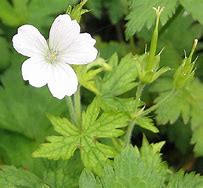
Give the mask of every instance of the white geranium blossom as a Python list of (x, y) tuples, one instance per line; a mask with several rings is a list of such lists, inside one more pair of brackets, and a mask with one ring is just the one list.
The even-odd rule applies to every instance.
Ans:
[(22, 65), (22, 75), (24, 80), (28, 80), (30, 84), (35, 87), (41, 87), (47, 84), (50, 91), (55, 98), (61, 99), (66, 96), (70, 96), (75, 93), (77, 89), (78, 81), (77, 77), (74, 71), (69, 64), (86, 64), (91, 62), (95, 59), (97, 55), (97, 51), (95, 47), (94, 48), (95, 40), (87, 33), (80, 33), (80, 26), (75, 20), (71, 20), (70, 15), (64, 14), (66, 15), (60, 15), (56, 18), (51, 27), (48, 42), (42, 35), (34, 26), (30, 25), (24, 25), (19, 28), (17, 34), (13, 38), (13, 45), (16, 50), (23, 55), (29, 57)]

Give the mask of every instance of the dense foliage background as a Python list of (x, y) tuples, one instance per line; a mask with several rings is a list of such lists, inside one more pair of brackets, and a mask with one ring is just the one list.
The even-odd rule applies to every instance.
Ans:
[[(167, 141), (161, 150), (162, 159), (166, 161), (171, 168), (203, 173), (203, 86), (202, 82), (203, 78), (203, 46), (202, 42), (203, 8), (203, 0), (89, 0), (85, 6), (91, 11), (82, 17), (81, 23), (82, 31), (91, 33), (97, 41), (96, 46), (99, 51), (99, 56), (108, 62), (117, 55), (120, 60), (128, 53), (137, 54), (143, 54), (147, 45), (149, 46), (156, 17), (152, 7), (162, 6), (166, 8), (161, 17), (161, 25), (159, 33), (158, 51), (165, 48), (161, 54), (161, 66), (168, 66), (172, 68), (166, 75), (147, 87), (141, 99), (147, 103), (146, 109), (159, 101), (167, 92), (171, 88), (173, 75), (175, 71), (180, 65), (185, 54), (189, 54), (195, 38), (200, 39), (194, 57), (198, 57), (195, 63), (195, 80), (185, 89), (158, 108), (155, 113), (150, 114), (150, 120), (140, 123), (142, 126), (135, 126), (131, 143), (139, 148), (142, 144), (144, 134), (150, 143), (154, 142)], [(5, 176), (11, 183), (11, 188), (16, 186), (11, 182), (25, 182), (21, 186), (30, 187), (40, 180), (51, 187), (78, 187), (79, 176), (84, 168), (77, 154), (68, 161), (55, 161), (31, 157), (33, 153), (45, 139), (45, 137), (54, 133), (53, 127), (45, 114), (67, 116), (67, 110), (66, 101), (53, 98), (46, 87), (35, 89), (23, 81), (21, 75), (21, 65), (25, 58), (15, 52), (12, 46), (12, 37), (16, 32), (18, 27), (24, 24), (31, 24), (35, 26), (47, 37), (50, 26), (56, 16), (65, 12), (68, 6), (78, 2), (73, 0), (0, 0), (0, 164), (5, 165), (0, 172), (0, 184), (3, 188), (9, 187), (5, 184)], [(82, 92), (82, 103), (84, 108), (90, 103), (94, 94), (83, 87)], [(143, 128), (156, 126), (160, 132), (154, 133)], [(131, 158), (132, 166), (138, 156), (134, 156), (130, 148), (128, 154)], [(133, 90), (127, 91), (121, 96), (132, 96)], [(96, 187), (95, 180), (92, 174), (92, 184), (88, 186)], [(124, 75), (133, 68), (130, 64)], [(149, 152), (146, 147), (141, 154)], [(118, 158), (125, 158), (125, 154), (121, 154)], [(139, 166), (143, 170), (148, 167)], [(119, 166), (118, 161), (113, 164)], [(105, 173), (109, 173), (107, 168)]]

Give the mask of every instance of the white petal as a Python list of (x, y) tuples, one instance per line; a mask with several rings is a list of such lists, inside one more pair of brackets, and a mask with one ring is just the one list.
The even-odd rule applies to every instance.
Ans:
[(32, 57), (25, 61), (22, 66), (22, 75), (24, 80), (28, 80), (30, 85), (34, 86), (35, 87), (41, 87), (47, 84), (50, 78), (52, 71), (52, 65), (48, 63), (42, 58), (36, 57)]
[(13, 45), (17, 52), (21, 53), (23, 55), (30, 57), (36, 56), (43, 55), (48, 51), (48, 47), (47, 43), (45, 39), (41, 34), (34, 26), (30, 25), (24, 25), (19, 28), (18, 29), (18, 33), (13, 37), (12, 42), (13, 40)]
[(64, 15), (60, 15), (56, 18), (51, 27), (49, 35), (49, 46), (52, 51), (56, 51), (60, 53), (61, 52), (67, 49), (70, 45), (79, 35), (80, 31), (80, 27), (78, 23), (74, 20), (72, 21), (69, 15), (65, 14)]
[(49, 89), (53, 96), (59, 99), (61, 99), (65, 97), (66, 95), (69, 96), (70, 96), (76, 92), (78, 83), (77, 77), (74, 71), (69, 65), (60, 63), (56, 63), (58, 64), (54, 64), (52, 71), (52, 77), (48, 84)]
[(97, 53), (98, 53), (96, 47), (95, 49), (94, 45), (96, 41), (87, 33), (83, 33), (79, 35), (79, 36), (70, 46), (63, 54), (59, 54), (60, 56), (59, 58), (61, 62), (67, 63), (70, 64), (86, 64), (91, 62), (96, 59)]

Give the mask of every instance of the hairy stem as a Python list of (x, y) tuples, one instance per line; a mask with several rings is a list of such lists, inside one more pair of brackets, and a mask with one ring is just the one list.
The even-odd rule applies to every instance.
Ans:
[(69, 96), (68, 96), (64, 99), (66, 99), (67, 107), (68, 105), (68, 110), (70, 117), (71, 122), (74, 123), (75, 123), (75, 115), (73, 103), (72, 98)]
[[(123, 146), (126, 146), (130, 144), (131, 142), (131, 137), (134, 127), (135, 123), (134, 120), (130, 122), (127, 129), (127, 134), (126, 132), (124, 143), (126, 144)], [(136, 93), (136, 104), (135, 104), (137, 108), (138, 108), (141, 96), (145, 85), (140, 82), (139, 82)]]
[(168, 99), (176, 95), (178, 93), (174, 90), (172, 90), (169, 94), (156, 104), (144, 111), (139, 115), (141, 116), (145, 116), (154, 111), (161, 105), (165, 103)]
[(80, 126), (81, 126), (81, 103), (80, 90), (80, 86), (78, 86), (78, 88), (75, 94), (74, 95), (74, 100), (75, 114), (75, 120), (77, 125)]

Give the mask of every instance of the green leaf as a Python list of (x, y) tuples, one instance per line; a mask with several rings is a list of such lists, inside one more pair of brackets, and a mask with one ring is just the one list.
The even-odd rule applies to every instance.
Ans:
[(95, 179), (92, 173), (88, 171), (83, 172), (80, 178), (80, 188), (88, 188), (89, 185), (96, 187), (107, 188), (123, 188), (127, 187), (131, 188), (148, 188), (148, 187), (152, 188), (163, 187), (164, 183), (166, 179), (167, 169), (165, 165), (161, 161), (157, 145), (151, 145), (144, 143), (140, 151), (139, 151), (137, 147), (133, 148), (134, 147), (128, 147), (122, 151), (120, 155), (116, 156), (114, 161), (113, 166), (106, 165), (103, 172), (102, 177)]
[(102, 58), (107, 59), (111, 57), (114, 53), (117, 53), (119, 57), (123, 57), (124, 56), (128, 53), (130, 52), (130, 50), (129, 45), (123, 42), (119, 42), (115, 41), (106, 42), (102, 41), (100, 37), (98, 36), (95, 37), (95, 38), (97, 42), (96, 41), (96, 46), (98, 50), (99, 48), (100, 55)]
[(104, 8), (106, 9), (109, 15), (110, 19), (110, 21), (114, 24), (118, 23), (121, 19), (127, 12), (128, 8), (128, 0), (93, 0), (88, 0), (87, 6), (91, 11), (94, 16), (101, 19), (102, 15), (102, 12)]
[(41, 1), (35, 0), (30, 0), (32, 1), (26, 0), (12, 0), (11, 3), (8, 1), (1, 0), (0, 3), (0, 17), (4, 23), (5, 24), (11, 26), (18, 26), (23, 24), (28, 23), (34, 24), (38, 26), (46, 26), (50, 24), (52, 20), (51, 15), (57, 14), (58, 13), (65, 10), (64, 9), (71, 3), (68, 3), (64, 0), (57, 0), (59, 1), (51, 0), (39, 0)]
[(45, 139), (51, 143), (45, 143), (40, 146), (39, 150), (33, 153), (33, 156), (38, 157), (38, 156), (45, 157), (49, 159), (55, 159), (53, 160), (64, 159), (69, 159), (73, 154), (77, 148), (77, 147), (80, 143), (78, 137), (80, 134), (78, 129), (67, 120), (69, 119), (63, 118), (58, 118), (53, 116), (49, 116), (49, 118), (51, 122), (54, 127), (54, 130), (64, 136), (50, 136)]
[(181, 5), (185, 8), (185, 10), (189, 12), (195, 20), (198, 20), (202, 25), (203, 23), (203, 15), (202, 8), (203, 10), (203, 5), (201, 0), (196, 0), (195, 2), (195, 4), (193, 0), (180, 0)]
[(107, 8), (111, 22), (114, 24), (118, 23), (123, 16), (127, 13), (128, 9), (128, 0), (106, 0), (105, 3), (105, 7)]
[(118, 59), (116, 54), (114, 55), (113, 55), (109, 61), (109, 64), (112, 65), (113, 69), (113, 71), (106, 74), (105, 75), (103, 79), (101, 87), (101, 91), (102, 95), (118, 96), (130, 90), (136, 86), (135, 79), (136, 81), (137, 76), (137, 72), (135, 64), (135, 60), (133, 56), (130, 54), (129, 54), (122, 58), (120, 62), (118, 64)]
[(98, 1), (92, 0), (88, 0), (87, 2), (87, 6), (90, 11), (91, 9), (91, 12), (95, 17), (100, 18), (101, 18), (102, 12), (102, 10), (103, 4), (101, 0), (96, 0)]
[[(167, 50), (166, 42), (173, 46), (174, 49), (177, 50), (178, 53), (183, 55), (183, 49), (184, 51), (185, 49), (188, 54), (191, 49), (191, 44), (193, 43), (194, 39), (197, 39), (201, 37), (202, 29), (201, 25), (197, 23), (195, 24), (194, 25), (194, 21), (190, 15), (185, 15), (183, 11), (181, 11), (179, 15), (176, 17), (175, 17), (173, 21), (167, 28), (163, 33), (162, 32), (159, 39), (161, 42), (161, 48), (166, 47), (162, 54), (167, 53), (168, 48)], [(187, 30), (189, 32), (183, 32)], [(184, 38), (184, 40), (181, 40), (181, 38)], [(177, 44), (179, 45), (174, 45)]]
[(159, 132), (159, 131), (155, 126), (152, 119), (148, 117), (142, 117), (137, 119), (136, 119), (135, 123), (139, 125), (141, 127), (150, 131), (154, 132), (155, 133)]
[(102, 187), (99, 182), (95, 179), (95, 177), (91, 171), (85, 169), (84, 171), (83, 169), (82, 175), (81, 173), (79, 187), (82, 188), (102, 188)]
[(27, 7), (28, 0), (12, 0), (13, 6), (7, 1), (1, 0), (0, 3), (0, 17), (4, 23), (10, 26), (16, 26), (26, 22), (27, 16), (28, 16)]
[(48, 186), (43, 183), (42, 182), (38, 177), (28, 171), (21, 169), (17, 169), (13, 166), (1, 166), (0, 169), (0, 186), (3, 188), (3, 187), (12, 188), (24, 187), (31, 188), (35, 187), (38, 188), (48, 188)]
[(176, 124), (166, 126), (167, 132), (168, 137), (169, 141), (174, 143), (177, 149), (178, 148), (181, 152), (182, 154), (186, 154), (189, 150), (191, 146), (190, 143), (191, 138), (192, 134), (191, 128), (190, 125), (184, 125), (184, 123), (180, 120), (174, 123)]
[(133, 0), (130, 13), (128, 14), (126, 18), (128, 21), (128, 23), (126, 25), (126, 32), (125, 30), (126, 38), (128, 39), (134, 35), (135, 33), (139, 31), (145, 26), (149, 29), (150, 28), (151, 28), (154, 23), (156, 16), (155, 12), (153, 9), (153, 7), (157, 8), (158, 6), (165, 7), (164, 11), (161, 16), (161, 23), (164, 24), (168, 21), (168, 20), (174, 13), (176, 8), (177, 0), (147, 0), (143, 1), (137, 0)]
[(34, 162), (32, 157), (31, 154), (33, 151), (37, 144), (33, 141), (29, 139), (28, 139), (20, 134), (7, 131), (2, 131), (1, 129), (0, 134), (0, 155), (1, 161), (5, 164), (19, 166), (25, 169), (28, 169), (32, 171), (34, 167)]
[[(198, 156), (203, 155), (203, 150), (200, 148), (203, 148), (202, 141), (201, 141), (203, 133), (203, 121), (201, 117), (203, 116), (203, 97), (202, 95), (203, 91), (203, 87), (202, 83), (198, 80), (196, 79), (189, 85), (185, 88), (176, 92), (176, 94), (161, 105), (159, 107), (156, 111), (157, 116), (156, 117), (157, 120), (159, 124), (165, 124), (169, 122), (172, 124), (181, 116), (185, 124), (189, 123), (189, 119), (191, 124), (191, 128), (193, 133), (191, 142), (195, 145), (194, 150), (196, 155)], [(165, 96), (169, 94), (170, 91), (164, 91), (159, 94), (159, 96), (155, 99), (155, 103), (157, 103), (165, 98)], [(157, 83), (157, 87), (158, 85), (160, 83)]]
[(38, 175), (43, 181), (47, 186), (48, 184), (50, 188), (65, 188), (63, 187), (72, 188), (78, 188), (79, 181), (79, 177), (83, 169), (83, 166), (80, 160), (79, 155), (75, 155), (71, 160), (65, 161), (57, 160), (59, 161), (52, 161), (44, 159), (41, 160), (41, 165), (39, 169)]
[(183, 171), (179, 171), (179, 172), (170, 176), (169, 182), (167, 186), (165, 187), (168, 188), (184, 188), (182, 187), (187, 188), (199, 188), (203, 187), (203, 180), (202, 176), (199, 175), (194, 173), (186, 174), (185, 175)]
[(82, 115), (82, 127), (78, 128), (72, 124), (66, 119), (52, 116), (49, 117), (54, 127), (55, 131), (62, 136), (51, 136), (47, 137), (48, 143), (42, 144), (40, 148), (32, 154), (36, 157), (44, 157), (55, 160), (62, 159), (68, 159), (74, 154), (75, 150), (80, 149), (81, 154), (81, 158), (85, 166), (89, 169), (93, 170), (99, 174), (102, 170), (103, 166), (108, 160), (110, 158), (114, 157), (115, 153), (114, 149), (107, 145), (100, 143), (98, 139), (101, 138), (109, 138), (121, 136), (123, 133), (123, 131), (119, 129), (127, 125), (127, 117), (120, 113), (115, 114), (103, 113), (99, 116), (100, 112), (100, 108), (97, 100), (94, 100), (88, 107), (86, 111)]
[[(16, 63), (9, 69), (5, 73), (1, 78), (2, 83), (3, 87), (0, 86), (0, 127), (4, 129), (9, 130), (20, 133), (30, 138), (33, 138), (37, 140), (41, 139), (51, 131), (51, 127), (49, 122), (46, 116), (46, 113), (52, 113), (56, 115), (60, 114), (65, 110), (66, 106), (64, 100), (60, 101), (54, 98), (50, 93), (47, 88), (42, 88), (40, 89), (25, 85), (20, 75), (21, 71), (20, 69), (20, 65)], [(14, 55), (13, 58), (17, 58)]]

